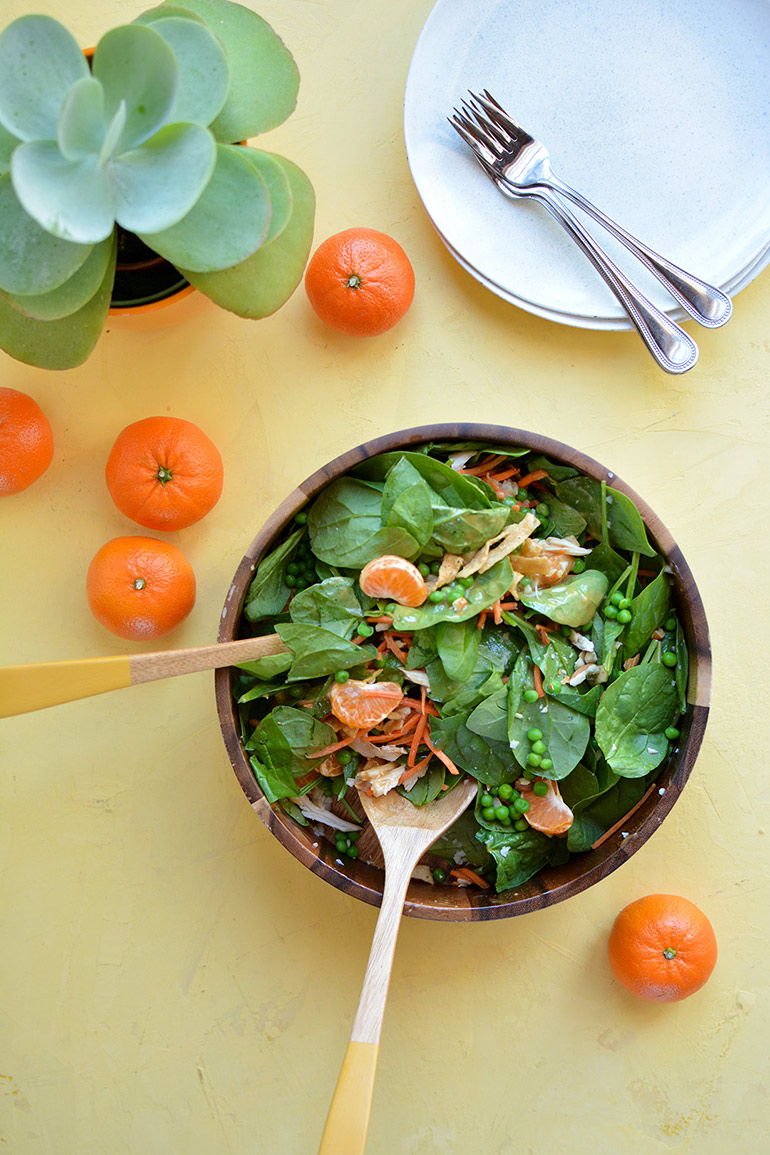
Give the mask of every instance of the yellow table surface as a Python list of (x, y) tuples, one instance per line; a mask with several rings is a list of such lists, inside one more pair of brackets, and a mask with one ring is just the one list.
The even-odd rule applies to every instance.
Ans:
[[(768, 892), (767, 679), (769, 275), (739, 294), (730, 326), (712, 333), (688, 324), (701, 346), (700, 365), (680, 379), (659, 372), (634, 333), (592, 333), (534, 318), (489, 294), (452, 261), (426, 219), (408, 172), (402, 137), (402, 97), (409, 60), (431, 0), (251, 0), (291, 46), (303, 76), (297, 113), (265, 140), (305, 168), (317, 192), (316, 240), (357, 224), (395, 235), (413, 261), (418, 287), (411, 312), (391, 333), (370, 340), (342, 337), (317, 321), (301, 287), (276, 316), (254, 324), (209, 306), (196, 318), (153, 333), (110, 328), (85, 366), (61, 374), (25, 367), (0, 354), (0, 382), (34, 395), (51, 420), (56, 438), (55, 460), (44, 478), (0, 508), (0, 664), (126, 653), (158, 646), (123, 643), (95, 622), (85, 600), (85, 571), (94, 552), (110, 537), (141, 531), (115, 509), (104, 485), (104, 463), (115, 436), (129, 421), (169, 413), (197, 422), (221, 448), (227, 473), (222, 501), (204, 521), (169, 538), (184, 550), (197, 572), (198, 604), (167, 647), (213, 643), (230, 578), (259, 525), (294, 485), (330, 458), (371, 437), (422, 422), (475, 419), (529, 428), (574, 444), (605, 463), (644, 496), (671, 529), (696, 576), (709, 618), (715, 662), (712, 714), (695, 773), (664, 827), (619, 872), (568, 902), (521, 919), (465, 926), (405, 920), (397, 951), (367, 1150), (373, 1155), (625, 1152), (753, 1153), (766, 1148), (768, 1128)], [(0, 731), (0, 1150), (19, 1155), (314, 1153), (347, 1041), (377, 912), (313, 877), (274, 840), (252, 812), (229, 765), (219, 733), (210, 674), (197, 674), (6, 720)], [(719, 936), (720, 958), (709, 985), (684, 1003), (662, 1007), (633, 1000), (611, 977), (604, 944), (615, 915), (628, 901), (654, 891), (684, 894), (706, 910)], [(137, 0), (5, 0), (3, 20), (37, 9), (62, 18), (84, 45), (145, 9)]]

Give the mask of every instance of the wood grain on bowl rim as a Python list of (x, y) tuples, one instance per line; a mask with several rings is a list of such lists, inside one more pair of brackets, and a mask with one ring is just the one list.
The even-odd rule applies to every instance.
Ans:
[[(564, 866), (545, 869), (521, 886), (498, 895), (472, 887), (433, 886), (416, 880), (409, 886), (405, 914), (433, 920), (476, 921), (515, 916), (553, 905), (586, 889), (614, 872), (653, 835), (676, 802), (693, 768), (707, 725), (711, 688), (711, 651), (705, 611), (692, 574), (670, 532), (643, 499), (615, 474), (586, 454), (548, 437), (512, 427), (472, 423), (447, 423), (410, 428), (376, 438), (344, 453), (308, 477), (274, 510), (250, 545), (235, 574), (225, 602), (218, 635), (219, 642), (239, 637), (242, 604), (257, 564), (273, 540), (299, 510), (332, 481), (374, 455), (435, 441), (474, 440), (522, 446), (575, 466), (580, 471), (625, 493), (636, 504), (654, 543), (675, 576), (675, 600), (686, 637), (690, 661), (687, 711), (680, 722), (681, 735), (675, 753), (658, 769), (657, 786), (626, 824), (596, 849), (575, 856)], [(381, 903), (383, 873), (366, 863), (354, 860), (343, 869), (333, 845), (296, 823), (277, 806), (271, 806), (260, 790), (240, 740), (236, 705), (230, 689), (230, 670), (221, 668), (214, 674), (219, 721), (228, 755), (246, 797), (272, 834), (306, 867), (347, 894), (376, 906)]]

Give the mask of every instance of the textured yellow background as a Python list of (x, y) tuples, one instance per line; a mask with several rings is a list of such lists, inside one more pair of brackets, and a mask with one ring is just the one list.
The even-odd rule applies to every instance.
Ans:
[[(55, 462), (40, 483), (0, 507), (0, 663), (131, 652), (91, 618), (84, 595), (85, 568), (96, 549), (111, 536), (137, 531), (112, 505), (103, 481), (104, 463), (116, 433), (134, 419), (168, 412), (200, 423), (224, 453), (227, 483), (219, 507), (200, 524), (170, 537), (191, 559), (199, 581), (198, 605), (167, 645), (212, 643), (231, 574), (262, 520), (294, 485), (328, 459), (372, 436), (427, 421), (480, 419), (533, 429), (574, 444), (608, 465), (646, 498), (675, 534), (699, 584), (710, 621), (715, 660), (713, 712), (695, 774), (662, 830), (620, 872), (567, 903), (516, 921), (460, 926), (404, 921), (384, 1031), (368, 1150), (373, 1155), (557, 1155), (587, 1152), (757, 1153), (767, 1143), (768, 1110), (767, 656), (769, 275), (740, 293), (728, 329), (711, 333), (689, 326), (701, 345), (701, 363), (679, 380), (658, 372), (634, 334), (586, 332), (529, 317), (480, 288), (448, 256), (422, 212), (404, 157), (400, 110), (408, 63), (431, 0), (251, 0), (292, 47), (303, 77), (297, 113), (265, 141), (304, 167), (318, 193), (316, 240), (355, 224), (393, 233), (413, 259), (418, 288), (411, 313), (389, 335), (361, 342), (335, 334), (315, 319), (301, 288), (274, 318), (252, 324), (210, 307), (194, 320), (153, 333), (106, 332), (86, 366), (58, 374), (23, 367), (0, 354), (0, 382), (31, 393), (48, 413), (56, 435)], [(0, 731), (0, 1150), (19, 1155), (314, 1153), (348, 1037), (376, 913), (314, 878), (268, 835), (243, 797), (220, 742), (210, 675), (193, 675), (6, 721)], [(636, 1002), (612, 981), (604, 945), (613, 917), (626, 902), (657, 889), (686, 895), (707, 910), (722, 950), (711, 983), (686, 1003), (663, 1007)], [(37, 9), (64, 18), (83, 45), (147, 7), (136, 0), (5, 0), (3, 20)]]

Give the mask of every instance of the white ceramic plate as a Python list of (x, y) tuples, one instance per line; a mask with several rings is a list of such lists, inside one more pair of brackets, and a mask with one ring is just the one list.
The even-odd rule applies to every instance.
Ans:
[[(636, 6), (598, 0), (439, 0), (426, 22), (413, 55), (405, 92), (405, 142), (412, 176), (429, 217), (450, 251), (474, 277), (500, 296), (539, 316), (587, 328), (625, 329), (631, 324), (598, 274), (541, 205), (506, 200), (494, 187), (446, 119), (469, 90), (489, 89), (514, 118), (548, 146), (555, 172), (654, 248), (694, 274), (734, 295), (770, 263), (770, 141), (767, 78), (770, 73), (770, 0), (649, 0)], [(598, 225), (588, 222), (600, 242), (658, 306), (675, 318), (685, 316), (655, 279)]]

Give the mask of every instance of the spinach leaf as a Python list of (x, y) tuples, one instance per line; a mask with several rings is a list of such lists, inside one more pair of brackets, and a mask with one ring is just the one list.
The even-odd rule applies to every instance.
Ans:
[(433, 510), (433, 529), (432, 542), (446, 551), (456, 555), (460, 554), (464, 555), (481, 548), (485, 542), (499, 533), (508, 522), (511, 511), (509, 506), (500, 504), (487, 509), (473, 509), (451, 508), (441, 506)]
[(300, 528), (290, 535), (286, 540), (259, 563), (248, 589), (243, 613), (252, 624), (280, 613), (290, 597), (291, 590), (285, 583), (286, 569), (304, 532)]
[(471, 712), (467, 719), (466, 724), (469, 730), (488, 741), (492, 741), (504, 744), (508, 743), (508, 705), (509, 691), (506, 685), (501, 688), (478, 704)]
[(313, 717), (308, 711), (279, 705), (259, 723), (247, 745), (247, 749), (256, 751), (251, 763), (260, 786), (270, 802), (296, 795), (299, 790), (294, 777), (301, 777), (318, 764), (321, 759), (309, 759), (304, 756), (315, 749), (321, 749), (335, 741), (336, 735), (331, 727)]
[(543, 455), (539, 455), (534, 457), (529, 461), (528, 466), (529, 471), (536, 471), (542, 469), (546, 471), (549, 477), (555, 481), (559, 481), (578, 476), (580, 472), (574, 467), (564, 463), (556, 462)]
[(377, 654), (375, 647), (364, 645), (357, 646), (329, 630), (311, 625), (287, 623), (277, 625), (276, 631), (293, 655), (294, 661), (287, 675), (287, 681), (299, 681), (326, 676), (340, 670), (364, 664), (376, 658)]
[(263, 658), (236, 664), (237, 668), (249, 673), (262, 680), (271, 680), (288, 670), (291, 665), (292, 659), (291, 654), (285, 652), (267, 656)]
[(488, 659), (489, 665), (504, 674), (510, 670), (521, 652), (521, 645), (517, 637), (507, 628), (487, 623), (481, 634), (481, 641), (480, 654)]
[(420, 474), (406, 458), (401, 458), (387, 474), (383, 491), (381, 511), (383, 526), (400, 527), (407, 531), (423, 550), (433, 535), (433, 505), (435, 496)]
[(465, 592), (466, 608), (456, 610), (448, 600), (436, 603), (428, 602), (416, 608), (397, 605), (393, 613), (393, 629), (398, 630), (416, 631), (424, 629), (443, 621), (462, 622), (476, 617), (481, 610), (492, 606), (494, 602), (503, 596), (510, 587), (513, 577), (513, 573), (510, 561), (506, 556), (485, 572), (474, 576), (474, 583)]
[[(500, 689), (503, 685), (502, 676), (496, 671), (488, 671), (479, 667), (465, 683), (449, 683), (443, 688), (442, 707), (442, 717), (446, 718), (459, 714), (466, 715), (486, 698)], [(431, 682), (431, 698), (438, 700), (433, 690), (434, 682), (434, 674), (433, 667), (429, 667), (428, 672)], [(443, 673), (443, 667), (437, 662), (436, 664)]]
[(538, 666), (546, 682), (560, 682), (565, 675), (571, 675), (574, 671), (577, 652), (565, 639), (554, 633), (550, 634), (548, 644), (542, 643), (533, 625), (522, 617), (504, 612), (503, 617), (504, 621), (517, 629), (524, 635), (532, 661)]
[(296, 593), (289, 606), (289, 612), (292, 622), (296, 624), (320, 626), (341, 637), (349, 639), (365, 617), (355, 593), (353, 579), (346, 577), (330, 577)]
[(406, 669), (412, 670), (423, 669), (437, 658), (437, 647), (435, 629), (428, 628), (415, 634), (407, 655)]
[(587, 523), (585, 517), (571, 506), (551, 494), (546, 501), (550, 511), (548, 516), (552, 527), (552, 532), (558, 537), (578, 536), (586, 527)]
[(436, 747), (446, 753), (459, 769), (471, 774), (486, 786), (497, 787), (504, 782), (513, 782), (518, 775), (518, 767), (506, 743), (488, 741), (468, 729), (466, 722), (468, 715), (457, 714), (450, 717), (431, 720), (431, 739)]
[(238, 704), (244, 704), (256, 700), (262, 697), (266, 697), (279, 691), (285, 689), (285, 678), (279, 678), (271, 680), (266, 680), (258, 681), (238, 697)]
[(582, 626), (592, 621), (607, 591), (609, 585), (607, 577), (598, 570), (587, 569), (579, 574), (571, 574), (553, 586), (518, 593), (519, 600), (529, 608), (533, 609), (556, 622), (573, 628)]
[(521, 885), (546, 865), (554, 865), (565, 862), (568, 856), (565, 840), (549, 837), (535, 830), (517, 832), (505, 829), (497, 831), (479, 831), (476, 837), (491, 853), (497, 866), (496, 887), (498, 892)]
[(595, 841), (627, 814), (643, 795), (647, 787), (646, 778), (624, 778), (620, 777), (608, 790), (592, 800), (587, 800), (584, 805), (579, 805), (567, 837), (567, 844), (570, 852), (579, 852), (589, 850)]
[(441, 763), (434, 761), (425, 774), (415, 782), (409, 791), (403, 786), (397, 786), (397, 792), (406, 798), (416, 806), (423, 806), (435, 800), (442, 792), (447, 772)]
[(431, 845), (429, 853), (452, 862), (464, 862), (478, 869), (484, 869), (490, 860), (489, 851), (475, 839), (478, 828), (472, 809), (468, 809)]
[(664, 731), (671, 723), (676, 711), (676, 692), (674, 680), (666, 667), (658, 663), (634, 666), (620, 675), (605, 691), (597, 708), (595, 731), (596, 739), (612, 770), (624, 777), (642, 777), (658, 766), (666, 756), (669, 747)]
[(410, 533), (398, 526), (383, 526), (381, 515), (382, 496), (380, 489), (345, 475), (335, 480), (323, 490), (310, 508), (307, 522), (314, 554), (323, 562), (342, 568), (359, 569), (375, 557), (390, 553), (412, 559), (420, 553), (420, 546)]
[(632, 656), (640, 651), (652, 634), (666, 619), (670, 602), (670, 591), (668, 575), (663, 570), (631, 602), (630, 610), (632, 617), (626, 628), (623, 639), (626, 655)]
[(590, 721), (586, 716), (571, 709), (559, 700), (546, 695), (533, 702), (523, 702), (509, 729), (509, 744), (521, 768), (527, 767), (527, 757), (531, 751), (531, 743), (526, 736), (528, 730), (534, 728), (541, 729), (548, 754), (553, 766), (547, 771), (537, 771), (544, 777), (558, 781), (570, 774), (581, 760), (589, 740), (591, 729)]
[(401, 460), (405, 459), (410, 463), (447, 506), (471, 509), (485, 509), (496, 503), (491, 487), (472, 476), (461, 474), (445, 463), (420, 452), (391, 452), (374, 456), (352, 470), (356, 477), (377, 481), (384, 481), (389, 471)]
[[(644, 523), (634, 504), (626, 495), (610, 487), (606, 488), (608, 538), (614, 547), (638, 552), (646, 556), (656, 556), (648, 540)], [(597, 539), (602, 539), (602, 490), (601, 483), (587, 476), (579, 476), (558, 482), (555, 487), (557, 497), (580, 512), (586, 519), (589, 532)]]
[(600, 542), (585, 559), (587, 567), (597, 570), (605, 574), (611, 584), (615, 583), (627, 569), (627, 562), (606, 542)]
[(438, 655), (448, 679), (465, 683), (475, 669), (481, 641), (481, 634), (474, 619), (461, 622), (443, 621), (436, 626), (436, 643)]
[[(559, 695), (559, 701), (566, 706), (590, 718), (594, 718), (604, 687), (598, 683), (589, 689), (563, 686)], [(586, 683), (582, 683), (584, 688)]]
[(687, 705), (687, 693), (689, 670), (689, 656), (685, 636), (680, 622), (677, 620), (674, 651), (677, 658), (677, 664), (674, 670), (675, 680), (679, 701), (680, 712), (684, 715)]

